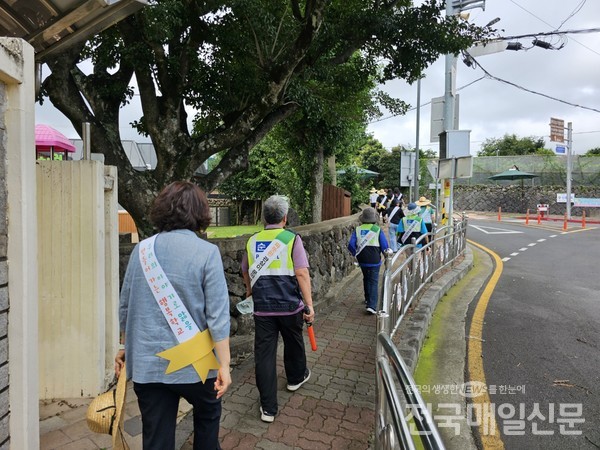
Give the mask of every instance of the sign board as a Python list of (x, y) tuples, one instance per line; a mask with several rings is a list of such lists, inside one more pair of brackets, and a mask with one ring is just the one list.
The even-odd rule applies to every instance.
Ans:
[(547, 204), (537, 204), (537, 211), (540, 212), (547, 212), (549, 207), (549, 205)]
[(472, 177), (473, 159), (470, 155), (468, 157), (441, 159), (438, 162), (438, 175), (440, 179), (445, 179), (468, 178)]
[(456, 157), (456, 158), (470, 156), (470, 130), (448, 130), (440, 134), (440, 148), (439, 155), (441, 159)]
[(555, 142), (564, 143), (564, 120), (561, 119), (551, 118), (550, 127), (550, 141)]
[(436, 160), (429, 160), (426, 165), (429, 172), (434, 180), (438, 179), (438, 161)]
[(558, 154), (562, 154), (562, 155), (566, 154), (566, 147), (564, 146), (557, 145), (555, 148), (555, 153)]
[(400, 187), (410, 187), (412, 179), (414, 174), (415, 160), (416, 152), (400, 151)]
[[(444, 96), (440, 97), (432, 98), (431, 103), (431, 112), (430, 135), (430, 142), (439, 142), (439, 134), (444, 131), (444, 103), (445, 105)], [(457, 130), (459, 127), (459, 94), (455, 95), (454, 122), (452, 129)]]
[(455, 178), (471, 178), (473, 171), (473, 158), (470, 156), (465, 157), (455, 158), (456, 162), (455, 174)]
[(440, 189), (442, 188), (442, 184), (440, 183), (429, 183), (428, 188), (433, 190), (434, 189)]
[[(567, 195), (566, 193), (557, 193), (556, 196), (556, 202), (559, 203), (566, 203)], [(573, 193), (571, 193), (571, 201), (572, 203), (575, 202), (575, 194)]]
[(600, 208), (600, 198), (575, 198), (574, 201), (574, 207), (596, 208)]

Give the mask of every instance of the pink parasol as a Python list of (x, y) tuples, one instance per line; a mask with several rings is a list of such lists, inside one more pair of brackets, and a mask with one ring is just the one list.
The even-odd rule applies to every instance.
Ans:
[(72, 153), (76, 151), (75, 146), (60, 132), (49, 126), (40, 124), (35, 126), (35, 139), (36, 151), (40, 152), (53, 151), (59, 152), (63, 151)]

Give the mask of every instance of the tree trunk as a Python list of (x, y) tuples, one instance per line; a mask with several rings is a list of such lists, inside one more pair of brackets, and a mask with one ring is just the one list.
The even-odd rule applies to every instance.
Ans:
[(315, 161), (313, 173), (312, 188), (313, 196), (312, 219), (312, 223), (319, 223), (322, 219), (323, 186), (324, 172), (324, 150), (322, 145), (319, 145), (315, 152)]
[(337, 180), (336, 163), (336, 159), (335, 155), (333, 155), (328, 158), (327, 163), (328, 161), (328, 168), (331, 180), (331, 184), (335, 186), (337, 186)]

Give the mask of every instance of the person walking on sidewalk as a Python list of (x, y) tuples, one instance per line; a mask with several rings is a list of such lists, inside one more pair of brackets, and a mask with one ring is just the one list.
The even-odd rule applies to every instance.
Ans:
[[(427, 229), (424, 221), (419, 214), (420, 208), (416, 203), (412, 202), (407, 205), (406, 214), (399, 223), (397, 229), (398, 242), (401, 246), (411, 244), (412, 238), (419, 239), (422, 235), (427, 234)], [(417, 244), (417, 248), (422, 247), (422, 243)]]
[(427, 232), (431, 233), (433, 228), (434, 212), (435, 208), (431, 205), (431, 201), (424, 197), (420, 197), (416, 203), (420, 208), (419, 214), (422, 218), (425, 225), (427, 229)]
[(398, 224), (404, 216), (403, 210), (401, 206), (401, 200), (394, 197), (392, 200), (391, 206), (388, 209), (385, 214), (388, 220), (389, 226), (388, 232), (389, 238), (389, 244), (391, 249), (394, 253), (398, 251), (397, 235), (397, 230)]
[(381, 257), (388, 248), (388, 243), (384, 233), (378, 224), (378, 213), (373, 208), (367, 207), (362, 212), (359, 218), (361, 225), (354, 230), (350, 238), (348, 245), (348, 249), (352, 255), (356, 257), (363, 274), (363, 283), (365, 298), (366, 311), (371, 314), (376, 314), (378, 295), (378, 282), (380, 267), (382, 263)]
[(370, 189), (369, 194), (369, 198), (370, 206), (374, 208), (376, 207), (377, 203), (378, 195), (379, 195), (376, 188), (375, 189), (374, 187)]
[[(231, 384), (229, 336), (230, 330), (229, 296), (220, 253), (218, 247), (199, 238), (196, 233), (205, 229), (210, 224), (210, 213), (206, 196), (198, 186), (189, 182), (177, 181), (166, 186), (155, 199), (150, 212), (150, 219), (159, 233), (137, 244), (130, 257), (121, 290), (119, 312), (121, 339), (124, 349), (118, 352), (115, 359), (115, 371), (118, 376), (125, 364), (127, 374), (132, 380), (142, 418), (142, 441), (144, 450), (173, 450), (175, 446), (175, 428), (180, 397), (185, 398), (193, 407), (194, 437), (194, 449), (220, 449), (218, 438), (221, 413), (221, 399)], [(181, 362), (178, 367), (172, 368), (178, 358)]]
[(311, 373), (307, 365), (303, 334), (303, 323), (314, 321), (314, 315), (308, 259), (300, 236), (285, 228), (289, 206), (287, 198), (275, 195), (270, 197), (264, 202), (262, 212), (265, 229), (252, 236), (248, 241), (242, 261), (242, 271), (247, 297), (252, 296), (254, 305), (255, 343), (254, 343), (256, 384), (259, 391), (261, 420), (268, 423), (273, 422), (278, 411), (277, 390), (277, 369), (276, 365), (278, 337), (281, 333), (284, 346), (284, 366), (288, 391), (297, 391), (310, 377)]

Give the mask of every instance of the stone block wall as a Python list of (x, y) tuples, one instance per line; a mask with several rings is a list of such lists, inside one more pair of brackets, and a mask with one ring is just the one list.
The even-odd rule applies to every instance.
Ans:
[[(334, 219), (315, 224), (295, 227), (291, 229), (300, 235), (309, 258), (312, 289), (314, 304), (320, 304), (334, 300), (331, 294), (336, 284), (355, 269), (354, 260), (348, 251), (347, 247), (352, 231), (358, 224), (358, 214), (352, 216)], [(250, 351), (252, 347), (253, 320), (251, 315), (240, 315), (235, 306), (245, 297), (245, 289), (241, 273), (241, 261), (249, 235), (235, 238), (209, 240), (220, 248), (224, 269), (229, 291), (231, 322), (231, 340), (233, 357), (240, 353)], [(122, 280), (134, 244), (120, 244), (120, 279)]]
[[(557, 194), (566, 192), (566, 188), (562, 186), (521, 186), (517, 180), (513, 185), (494, 185), (454, 186), (454, 212), (469, 211), (496, 212), (500, 206), (503, 212), (525, 214), (528, 208), (532, 214), (536, 212), (537, 204), (545, 200), (549, 205), (549, 215), (564, 215), (566, 211), (566, 203), (556, 203)], [(572, 191), (575, 197), (592, 198), (600, 198), (600, 187), (588, 186), (573, 186)], [(600, 208), (586, 208), (586, 217), (600, 217)], [(572, 206), (571, 211), (572, 216), (582, 216), (582, 208)]]

